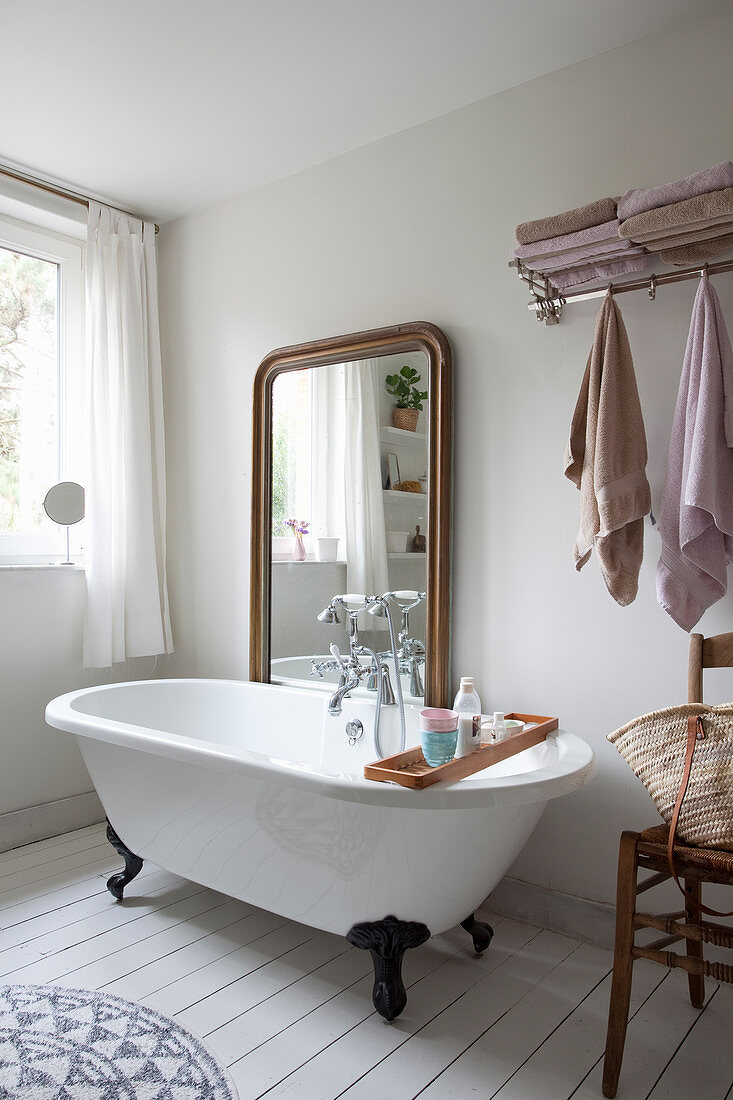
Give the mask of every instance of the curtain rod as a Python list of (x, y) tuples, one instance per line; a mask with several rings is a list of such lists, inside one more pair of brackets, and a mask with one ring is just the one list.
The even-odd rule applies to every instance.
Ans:
[[(0, 164), (0, 174), (36, 188), (45, 192), (89, 208), (90, 198), (70, 189), (51, 184), (46, 181), (2, 164)], [(140, 216), (106, 202), (111, 208), (132, 217), (138, 218)], [(155, 233), (159, 233), (159, 226), (155, 224)]]
[(581, 302), (604, 297), (610, 288), (613, 294), (646, 289), (653, 301), (657, 287), (664, 284), (697, 278), (706, 272), (711, 275), (733, 271), (733, 260), (711, 264), (704, 264), (675, 271), (649, 275), (644, 278), (618, 284), (609, 283), (601, 289), (574, 292), (566, 295), (561, 293), (544, 299), (538, 299), (528, 303), (527, 308), (540, 314), (545, 312), (554, 305), (561, 307), (570, 302)]

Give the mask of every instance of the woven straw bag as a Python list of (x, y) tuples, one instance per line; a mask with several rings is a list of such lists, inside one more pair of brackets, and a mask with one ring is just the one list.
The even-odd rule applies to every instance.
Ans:
[[(689, 845), (733, 850), (733, 703), (712, 707), (699, 703), (691, 703), (652, 712), (635, 719), (607, 737), (646, 787), (664, 821), (671, 823), (684, 778), (688, 779), (680, 804), (676, 826), (676, 836)], [(693, 747), (688, 745), (689, 718), (699, 716), (703, 720)], [(686, 756), (691, 763), (686, 769)]]

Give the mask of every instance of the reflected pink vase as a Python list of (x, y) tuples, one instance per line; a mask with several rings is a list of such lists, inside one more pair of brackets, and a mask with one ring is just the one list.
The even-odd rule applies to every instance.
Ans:
[(292, 553), (292, 561), (304, 561), (306, 558), (306, 551), (301, 535), (296, 535)]

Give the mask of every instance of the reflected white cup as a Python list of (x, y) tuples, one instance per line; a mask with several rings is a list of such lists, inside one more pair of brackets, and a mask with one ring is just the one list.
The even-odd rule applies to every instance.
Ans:
[(336, 561), (337, 557), (339, 537), (318, 537), (318, 560), (322, 562), (327, 562)]
[(409, 532), (395, 531), (387, 531), (386, 535), (387, 553), (403, 553), (407, 552), (407, 544), (409, 536)]

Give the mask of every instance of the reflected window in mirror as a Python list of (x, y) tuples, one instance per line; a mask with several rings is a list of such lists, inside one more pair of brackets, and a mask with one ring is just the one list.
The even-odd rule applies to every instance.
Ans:
[(288, 524), (294, 522), (308, 525), (308, 532), (303, 537), (307, 557), (333, 556), (333, 546), (323, 547), (318, 540), (337, 539), (336, 556), (344, 557), (344, 365), (331, 365), (316, 370), (284, 372), (274, 381), (272, 403), (272, 518), (273, 560), (290, 558), (295, 531)]

